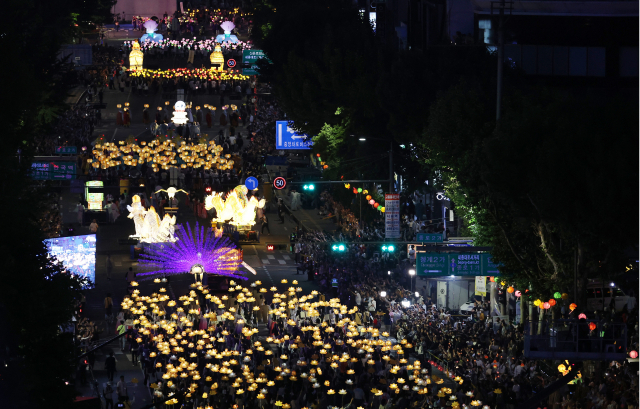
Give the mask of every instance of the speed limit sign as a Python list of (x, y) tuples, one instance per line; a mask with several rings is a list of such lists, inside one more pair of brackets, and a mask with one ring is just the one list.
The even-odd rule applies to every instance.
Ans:
[(236, 61), (233, 59), (229, 59), (228, 61), (227, 59), (227, 64), (229, 68), (234, 68), (236, 65)]
[(280, 190), (281, 189), (285, 188), (286, 184), (286, 180), (282, 177), (277, 177), (276, 179), (275, 177), (273, 184), (275, 188)]

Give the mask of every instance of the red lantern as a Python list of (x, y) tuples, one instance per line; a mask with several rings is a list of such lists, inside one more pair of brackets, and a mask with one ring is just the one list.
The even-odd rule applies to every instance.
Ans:
[(373, 207), (377, 209), (380, 205), (378, 204), (380, 203), (375, 202), (377, 203), (374, 203)]
[(556, 303), (555, 299), (550, 299), (548, 303), (551, 305), (549, 306), (555, 306), (556, 304)]
[(356, 188), (353, 188), (353, 193), (356, 194), (358, 193)]
[(589, 323), (589, 329), (592, 331), (596, 329), (596, 324), (594, 322), (590, 322), (592, 323)]

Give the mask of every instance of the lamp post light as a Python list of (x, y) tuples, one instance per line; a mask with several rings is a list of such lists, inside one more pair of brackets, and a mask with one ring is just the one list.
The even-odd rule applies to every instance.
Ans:
[(413, 269), (411, 269), (408, 271), (411, 278), (411, 291), (413, 291), (413, 279), (416, 273), (417, 272)]
[[(389, 139), (389, 189), (388, 193), (394, 193), (394, 184), (393, 161), (393, 141)], [(367, 139), (383, 141), (387, 141), (387, 139), (380, 138), (364, 137), (359, 137), (358, 140), (366, 143)]]
[(381, 291), (380, 294), (381, 297), (384, 298), (386, 297), (386, 291)]

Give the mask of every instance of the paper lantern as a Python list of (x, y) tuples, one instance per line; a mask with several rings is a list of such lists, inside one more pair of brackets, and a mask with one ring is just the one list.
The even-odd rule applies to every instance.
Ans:
[(358, 188), (357, 190), (359, 194), (360, 193), (362, 192), (362, 188)]
[(562, 296), (563, 295), (559, 292), (555, 292), (554, 294), (554, 298), (556, 299), (560, 299)]
[(515, 290), (514, 287), (510, 286), (507, 288), (507, 292), (511, 294), (512, 292), (513, 294)]
[(376, 203), (373, 204), (373, 207), (377, 209), (380, 205), (376, 202)]
[(379, 209), (383, 214), (385, 211), (385, 207), (380, 207)]
[(551, 307), (552, 306), (548, 303), (550, 302), (545, 302), (543, 305), (544, 309), (550, 309)]
[(596, 324), (594, 322), (590, 322), (592, 323), (589, 323), (589, 328), (592, 332), (593, 331), (596, 329)]
[(550, 299), (548, 302), (552, 307), (556, 305), (556, 303), (555, 299)]
[(571, 311), (573, 311), (577, 308), (577, 304), (573, 303), (571, 303), (569, 307)]
[(538, 299), (534, 301), (534, 305), (537, 307), (538, 306), (540, 306), (541, 302), (542, 304), (541, 300)]
[(521, 291), (517, 290), (518, 291), (515, 291), (514, 295), (517, 297), (521, 297), (522, 294)]
[(558, 367), (558, 371), (561, 372), (567, 371), (566, 370), (566, 366), (564, 364), (560, 364)]
[(634, 359), (638, 358), (638, 352), (634, 350), (631, 350), (629, 354), (630, 358)]
[(578, 319), (584, 319), (588, 318), (586, 316), (586, 314), (582, 313), (580, 315), (579, 313)]
[(350, 188), (350, 184), (348, 182), (346, 185), (345, 183), (345, 188), (349, 189)]
[(367, 195), (366, 198), (367, 201), (370, 201), (372, 199), (371, 195)]
[(358, 193), (356, 188), (353, 188), (353, 193), (356, 194)]
[(375, 201), (376, 200), (370, 199), (369, 202), (370, 205), (374, 205)]
[(570, 294), (564, 293), (562, 293), (561, 298), (564, 300), (568, 299), (569, 295)]

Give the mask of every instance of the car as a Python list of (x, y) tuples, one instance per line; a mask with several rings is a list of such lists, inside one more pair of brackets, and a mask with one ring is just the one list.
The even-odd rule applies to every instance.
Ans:
[(593, 281), (587, 285), (587, 309), (590, 311), (601, 311), (609, 307), (613, 296), (616, 311), (622, 311), (622, 310), (626, 304), (628, 310), (632, 310), (635, 306), (636, 302), (636, 298), (632, 296), (628, 295), (613, 282), (609, 283), (600, 281)]
[(468, 315), (472, 314), (476, 304), (474, 303), (476, 302), (475, 298), (473, 298), (468, 301), (462, 304), (459, 309), (459, 313), (462, 315)]

